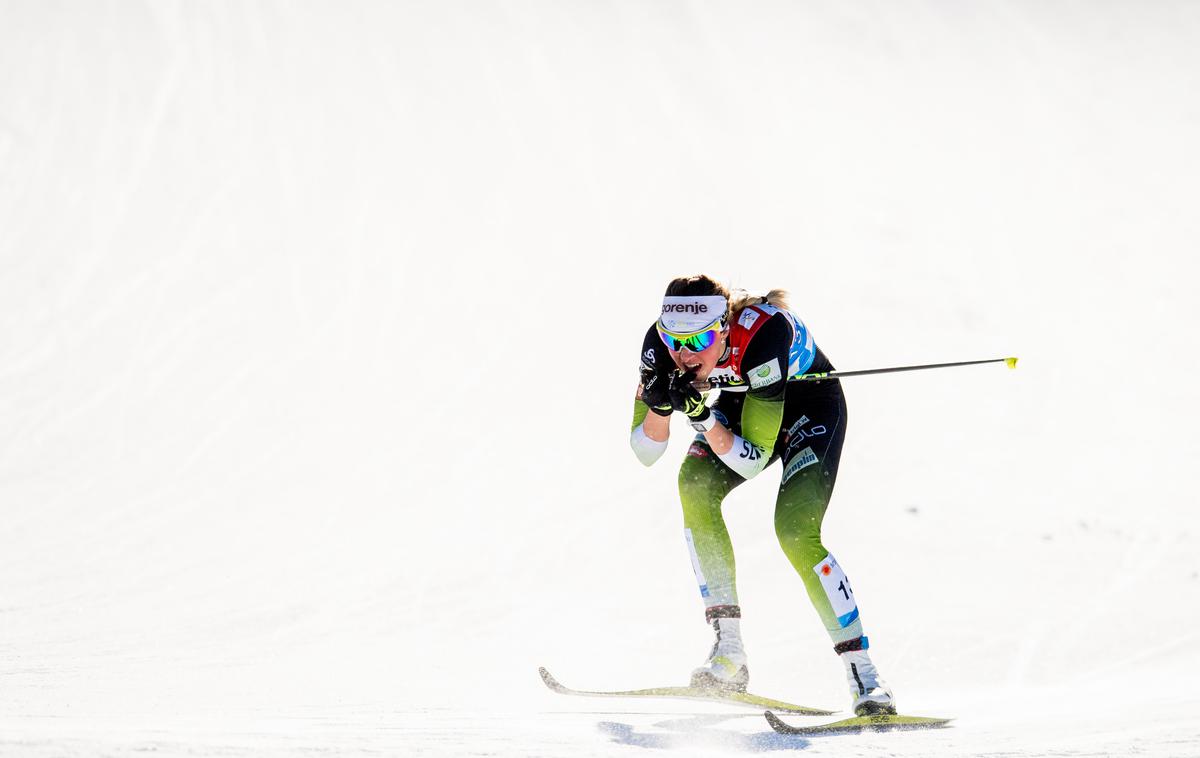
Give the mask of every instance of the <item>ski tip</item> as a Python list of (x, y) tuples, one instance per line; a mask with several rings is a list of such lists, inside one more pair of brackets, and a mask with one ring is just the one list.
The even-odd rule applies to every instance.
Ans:
[(778, 731), (779, 727), (787, 728), (787, 725), (770, 710), (766, 710), (764, 713), (764, 717), (771, 726)]
[(1004, 360), (1006, 364), (1009, 369), (1014, 369), (1017, 367), (1018, 357), (1008, 357)]
[(558, 692), (564, 689), (562, 685), (555, 680), (553, 676), (549, 673), (547, 669), (539, 666), (538, 671), (541, 678), (548, 688), (554, 691)]

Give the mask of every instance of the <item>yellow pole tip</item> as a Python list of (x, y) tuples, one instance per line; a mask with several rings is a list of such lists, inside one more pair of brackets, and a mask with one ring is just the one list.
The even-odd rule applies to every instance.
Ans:
[(1015, 369), (1017, 365), (1018, 357), (1009, 357), (1005, 359), (1006, 364), (1009, 369)]

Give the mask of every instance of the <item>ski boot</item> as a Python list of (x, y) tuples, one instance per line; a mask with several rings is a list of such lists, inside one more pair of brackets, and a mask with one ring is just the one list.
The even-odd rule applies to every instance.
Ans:
[(691, 678), (691, 687), (712, 690), (745, 692), (748, 684), (749, 676), (746, 656), (740, 636), (740, 618), (713, 618), (712, 624), (716, 634), (716, 640), (705, 664), (693, 671)]
[(853, 703), (852, 708), (857, 716), (864, 716), (884, 714), (896, 714), (895, 700), (890, 688), (880, 676), (867, 651), (868, 646), (866, 637), (862, 637), (858, 642), (862, 645), (856, 649), (839, 651), (839, 655), (846, 669), (847, 679)]

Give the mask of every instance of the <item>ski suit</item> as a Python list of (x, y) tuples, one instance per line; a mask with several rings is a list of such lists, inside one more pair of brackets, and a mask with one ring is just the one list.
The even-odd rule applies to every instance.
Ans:
[[(856, 649), (863, 632), (857, 605), (845, 574), (821, 541), (821, 524), (833, 490), (847, 422), (847, 408), (839, 381), (787, 381), (807, 372), (825, 372), (833, 368), (801, 320), (792, 313), (764, 303), (748, 306), (734, 317), (724, 353), (709, 378), (719, 378), (735, 386), (723, 389), (711, 412), (736, 436), (730, 453), (752, 463), (749, 469), (739, 464), (740, 469), (754, 475), (753, 461), (760, 457), (758, 471), (780, 459), (782, 464), (774, 517), (776, 533), (783, 551), (803, 581), (810, 599), (838, 651)], [(722, 461), (711, 449), (702, 433), (696, 435), (682, 464), (678, 478), (686, 538), (707, 618), (741, 617), (736, 591), (734, 553), (721, 510), (724, 497), (747, 478)], [(640, 355), (643, 366), (674, 366), (673, 361), (652, 324), (646, 334)], [(649, 407), (637, 398), (632, 421), (635, 445)], [(654, 462), (639, 452), (646, 466)]]

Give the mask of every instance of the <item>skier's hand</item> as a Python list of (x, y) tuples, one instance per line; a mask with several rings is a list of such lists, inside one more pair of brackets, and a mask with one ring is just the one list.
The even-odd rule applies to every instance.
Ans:
[(671, 416), (673, 409), (669, 392), (670, 376), (644, 365), (641, 368), (641, 378), (640, 399), (649, 406), (651, 411), (662, 416)]
[(685, 413), (691, 421), (703, 421), (707, 419), (711, 412), (705, 404), (701, 393), (691, 385), (695, 378), (695, 370), (684, 372), (677, 370), (672, 373), (668, 390), (672, 409)]

